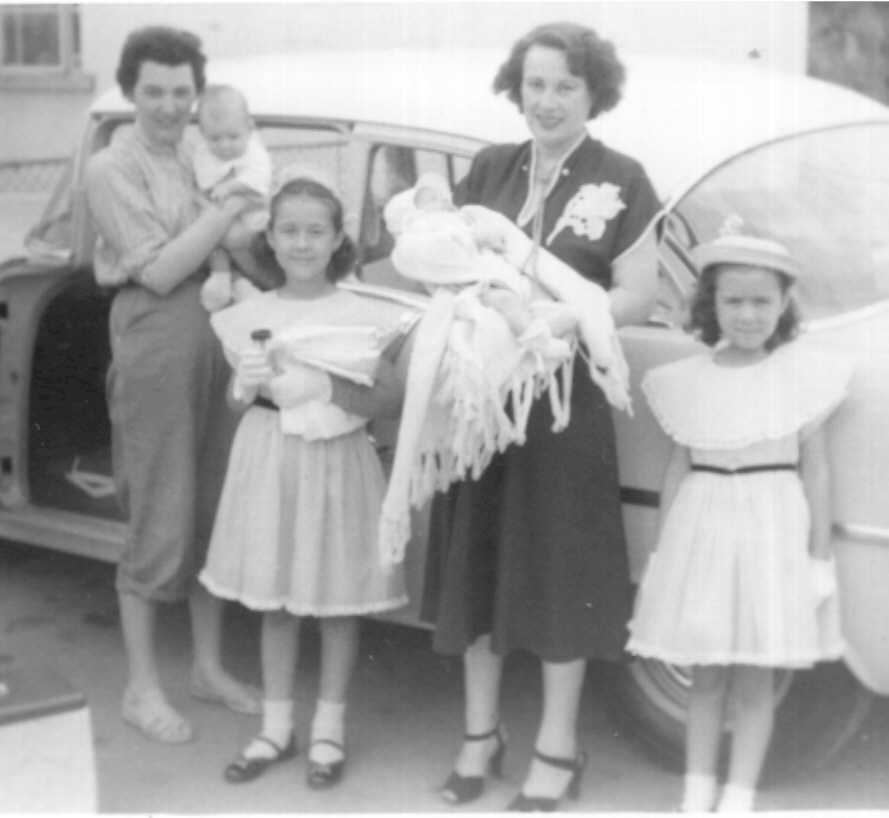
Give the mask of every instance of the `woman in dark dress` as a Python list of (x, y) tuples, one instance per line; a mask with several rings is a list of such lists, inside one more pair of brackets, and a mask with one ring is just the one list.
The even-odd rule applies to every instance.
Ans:
[[(554, 434), (548, 399), (544, 395), (533, 407), (526, 442), (496, 457), (479, 480), (462, 482), (433, 503), (424, 613), (436, 626), (434, 645), (439, 652), (464, 655), (465, 693), (465, 738), (452, 773), (441, 792), (450, 803), (466, 803), (482, 794), (486, 773), (497, 773), (506, 747), (499, 714), (499, 691), (503, 657), (515, 648), (528, 650), (542, 659), (543, 709), (531, 767), (511, 810), (554, 809), (564, 794), (576, 794), (585, 758), (577, 744), (576, 723), (586, 662), (590, 658), (618, 660), (625, 642), (630, 599), (628, 568), (621, 515), (613, 423), (606, 399), (578, 361), (574, 376), (570, 426)], [(481, 204), (506, 216), (540, 243), (540, 253), (550, 252), (608, 290), (617, 326), (646, 320), (656, 288), (655, 241), (651, 225), (660, 205), (641, 165), (588, 136), (586, 122), (617, 104), (624, 73), (611, 44), (580, 25), (561, 23), (540, 26), (518, 41), (494, 81), (494, 92), (505, 91), (525, 116), (533, 139), (520, 145), (497, 145), (481, 150), (456, 195), (458, 204)]]

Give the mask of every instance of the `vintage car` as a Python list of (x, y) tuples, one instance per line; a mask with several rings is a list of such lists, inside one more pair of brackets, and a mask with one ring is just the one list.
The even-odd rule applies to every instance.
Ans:
[[(859, 727), (873, 692), (889, 693), (889, 475), (889, 230), (889, 108), (846, 90), (800, 76), (770, 73), (756, 65), (629, 57), (625, 98), (616, 110), (591, 124), (594, 134), (645, 163), (667, 211), (659, 231), (660, 289), (656, 310), (647, 325), (622, 329), (622, 341), (631, 366), (635, 415), (616, 414), (623, 500), (633, 577), (637, 579), (653, 542), (661, 476), (669, 447), (638, 391), (639, 378), (650, 366), (689, 354), (698, 347), (681, 326), (696, 273), (688, 252), (733, 219), (788, 243), (807, 271), (799, 289), (811, 339), (852, 356), (857, 364), (851, 397), (829, 424), (834, 477), (834, 535), (849, 651), (847, 661), (782, 677), (779, 718), (792, 729), (778, 730), (770, 770), (790, 760), (825, 758)], [(85, 159), (131, 125), (131, 106), (113, 89), (92, 104), (70, 166), (20, 255), (0, 265), (0, 538), (114, 561), (125, 526), (111, 486), (104, 376), (108, 362), (107, 315), (112, 294), (96, 287), (90, 265), (94, 237), (84, 206), (82, 178)], [(386, 260), (393, 242), (380, 217), (384, 203), (426, 171), (438, 171), (454, 184), (466, 172), (471, 156), (486, 142), (526, 140), (525, 123), (512, 105), (489, 91), (501, 54), (478, 51), (459, 53), (393, 52), (265, 56), (210, 64), (210, 79), (242, 88), (277, 168), (297, 160), (323, 164), (339, 181), (348, 203), (348, 229), (360, 244), (359, 278), (382, 287), (402, 284)], [(658, 662), (632, 661), (615, 678), (615, 715), (668, 759), (681, 751), (687, 676), (682, 670)], [(414, 603), (397, 620), (416, 625), (424, 555), (423, 512), (419, 512), (407, 562)], [(391, 456), (395, 429), (377, 429), (382, 457)]]

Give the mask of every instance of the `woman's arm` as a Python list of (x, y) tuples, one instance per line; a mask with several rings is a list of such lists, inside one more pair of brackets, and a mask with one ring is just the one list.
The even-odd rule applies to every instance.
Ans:
[[(473, 231), (479, 243), (499, 250), (510, 264), (524, 272), (533, 259), (535, 278), (554, 295), (569, 303), (576, 304), (583, 299), (583, 289), (591, 283), (572, 268), (543, 247), (534, 248), (532, 241), (523, 231), (503, 214), (480, 205), (469, 205), (462, 209), (472, 221)], [(653, 229), (648, 229), (634, 245), (616, 259), (613, 265), (613, 287), (608, 293), (611, 314), (617, 326), (645, 321), (654, 305), (657, 285), (657, 265), (656, 242)]]
[(248, 202), (247, 197), (233, 196), (216, 206), (206, 207), (197, 219), (178, 235), (171, 235), (167, 224), (153, 202), (138, 169), (101, 152), (93, 157), (87, 165), (85, 182), (86, 194), (92, 218), (98, 231), (106, 245), (113, 250), (115, 270), (111, 273), (116, 283), (133, 280), (164, 296), (198, 269), (226, 233), (235, 219)]
[(611, 312), (616, 326), (621, 326), (644, 323), (648, 318), (655, 304), (657, 288), (657, 247), (653, 229), (649, 229), (634, 246), (618, 257), (613, 264), (613, 285), (609, 293), (611, 304)]
[(152, 261), (143, 268), (139, 277), (140, 284), (160, 295), (167, 295), (200, 267), (225, 235), (233, 222), (247, 204), (247, 199), (240, 196), (230, 196), (217, 205), (204, 208), (196, 220), (183, 231), (165, 243)]
[(819, 559), (828, 559), (831, 554), (831, 531), (832, 521), (830, 476), (825, 434), (822, 426), (805, 436), (800, 447), (800, 474), (805, 495), (809, 506), (811, 525), (809, 548), (812, 556)]

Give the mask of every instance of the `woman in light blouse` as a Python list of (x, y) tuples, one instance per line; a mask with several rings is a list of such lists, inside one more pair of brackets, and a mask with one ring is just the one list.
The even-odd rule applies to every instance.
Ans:
[(135, 107), (135, 126), (92, 157), (86, 171), (86, 195), (97, 233), (95, 275), (99, 284), (117, 288), (110, 314), (112, 360), (108, 378), (108, 397), (112, 426), (115, 481), (129, 517), (127, 538), (119, 563), (116, 583), (129, 672), (121, 716), (150, 738), (171, 744), (190, 740), (193, 726), (171, 706), (161, 686), (153, 640), (158, 603), (189, 599), (195, 654), (190, 685), (192, 695), (243, 712), (259, 712), (257, 696), (224, 672), (220, 656), (222, 604), (193, 580), (202, 565), (233, 425), (224, 397), (228, 371), (198, 298), (207, 256), (223, 240), (235, 219), (249, 203), (246, 194), (230, 196), (216, 205), (201, 206), (194, 186), (191, 163), (182, 139), (195, 98), (204, 86), (204, 63), (200, 40), (188, 32), (164, 27), (148, 27), (132, 32), (124, 45), (116, 77), (122, 91)]

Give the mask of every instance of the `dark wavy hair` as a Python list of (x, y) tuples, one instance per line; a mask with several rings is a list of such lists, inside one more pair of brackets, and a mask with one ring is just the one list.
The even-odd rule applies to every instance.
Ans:
[(202, 51), (202, 41), (195, 35), (185, 30), (164, 26), (147, 26), (132, 31), (126, 39), (120, 57), (116, 74), (116, 79), (124, 96), (129, 96), (137, 83), (142, 62), (150, 61), (169, 66), (179, 66), (187, 63), (191, 66), (196, 89), (199, 94), (203, 91), (206, 81), (205, 70), (206, 58)]
[(612, 43), (599, 37), (593, 29), (570, 22), (556, 22), (541, 25), (535, 28), (515, 43), (506, 61), (500, 68), (494, 80), (493, 89), (495, 93), (506, 92), (507, 97), (522, 111), (521, 92), (524, 59), (529, 49), (536, 45), (560, 50), (565, 53), (566, 62), (571, 73), (584, 79), (594, 102), (587, 118), (590, 120), (615, 107), (621, 98), (621, 91), (625, 76), (624, 66), (618, 59)]
[[(686, 328), (695, 333), (700, 340), (709, 346), (717, 344), (721, 337), (716, 310), (716, 290), (720, 273), (727, 268), (737, 265), (715, 264), (705, 268), (700, 275), (690, 310), (690, 317)], [(779, 319), (775, 331), (765, 344), (766, 350), (771, 351), (779, 346), (792, 340), (798, 335), (800, 323), (799, 308), (791, 292), (786, 308)], [(782, 294), (788, 294), (793, 284), (793, 280), (783, 272), (769, 269), (779, 281)]]
[[(334, 229), (338, 232), (342, 232), (344, 228), (344, 209), (341, 201), (329, 188), (314, 179), (306, 177), (297, 177), (286, 182), (273, 196), (270, 203), (270, 216), (268, 231), (273, 228), (282, 202), (286, 199), (299, 197), (310, 198), (322, 202), (330, 212)], [(341, 279), (353, 269), (357, 258), (357, 251), (354, 243), (348, 234), (344, 234), (342, 242), (332, 255), (326, 271), (326, 278), (332, 283)], [(252, 249), (253, 254), (262, 267), (275, 275), (281, 284), (285, 279), (285, 274), (279, 263), (264, 231), (255, 237)]]

